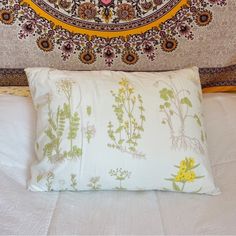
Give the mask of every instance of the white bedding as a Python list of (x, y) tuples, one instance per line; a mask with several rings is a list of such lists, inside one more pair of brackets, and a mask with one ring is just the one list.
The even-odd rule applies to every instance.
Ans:
[[(33, 110), (30, 98), (7, 96), (0, 96), (0, 124), (11, 124), (12, 129), (0, 130), (0, 234), (36, 234), (40, 235), (55, 234), (167, 234), (236, 234), (236, 129), (236, 94), (208, 94), (203, 97), (210, 156), (216, 183), (221, 188), (222, 194), (218, 196), (212, 196), (163, 192), (115, 192), (41, 193), (29, 192), (26, 188), (26, 183), (29, 173), (29, 164), (34, 160), (32, 147), (33, 139), (32, 129), (36, 118), (32, 115)], [(19, 137), (21, 137), (22, 148), (18, 149)], [(25, 124), (21, 125), (22, 118), (26, 120)], [(6, 105), (10, 111), (6, 113)], [(16, 153), (12, 147), (20, 151)], [(9, 141), (12, 145), (10, 148)]]

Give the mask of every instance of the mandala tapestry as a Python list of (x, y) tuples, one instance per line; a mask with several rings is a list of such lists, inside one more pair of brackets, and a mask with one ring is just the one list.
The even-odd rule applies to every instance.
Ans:
[(122, 64), (133, 65), (137, 63), (141, 57), (145, 57), (151, 61), (155, 60), (160, 50), (168, 54), (176, 50), (177, 47), (181, 47), (180, 39), (184, 37), (189, 40), (193, 40), (195, 32), (194, 28), (207, 26), (211, 23), (214, 16), (212, 9), (218, 7), (223, 7), (227, 5), (227, 0), (2, 0), (0, 3), (0, 22), (6, 25), (11, 25), (15, 24), (19, 27), (18, 34), (18, 38), (22, 40), (29, 37), (33, 37), (39, 49), (45, 52), (50, 53), (59, 49), (61, 52), (61, 58), (65, 61), (69, 60), (73, 54), (84, 64), (90, 65), (94, 63), (99, 59), (102, 60), (106, 67), (111, 67), (115, 60), (121, 60)]

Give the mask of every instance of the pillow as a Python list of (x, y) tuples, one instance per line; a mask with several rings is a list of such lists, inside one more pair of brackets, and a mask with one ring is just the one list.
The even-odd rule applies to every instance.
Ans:
[(34, 191), (93, 190), (164, 190), (182, 192), (215, 194), (220, 193), (214, 184), (207, 156), (206, 137), (203, 124), (201, 105), (202, 97), (198, 71), (196, 67), (177, 71), (160, 73), (132, 73), (105, 71), (79, 72), (60, 71), (46, 68), (32, 68), (26, 69), (33, 101), (37, 112), (37, 127), (36, 150), (38, 161), (32, 167), (32, 176), (29, 182), (29, 189)]
[(35, 131), (35, 120), (36, 116), (31, 99), (25, 97), (21, 97), (6, 95), (1, 95), (0, 98), (0, 165), (2, 166), (20, 168), (24, 169), (29, 167), (33, 160), (35, 155), (33, 145), (34, 147)]

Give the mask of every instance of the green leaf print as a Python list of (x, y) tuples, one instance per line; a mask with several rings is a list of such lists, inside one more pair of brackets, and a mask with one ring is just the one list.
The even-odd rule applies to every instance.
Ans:
[(92, 177), (89, 182), (88, 187), (89, 187), (93, 190), (97, 190), (101, 189), (101, 184), (99, 184), (100, 180), (100, 177)]
[(71, 174), (71, 186), (74, 191), (77, 191), (77, 184), (76, 175), (75, 174)]
[[(90, 121), (88, 121), (86, 126), (83, 129), (85, 133), (87, 140), (88, 143), (90, 143), (91, 139), (95, 136), (96, 130), (94, 125), (90, 124)], [(87, 116), (88, 114), (88, 118), (89, 120), (92, 114), (92, 108), (91, 106), (87, 106), (86, 110)]]
[(90, 116), (92, 112), (92, 110), (91, 106), (87, 106), (87, 115)]
[(191, 114), (191, 110), (193, 105), (190, 99), (190, 92), (185, 89), (178, 89), (172, 81), (171, 75), (169, 78), (164, 81), (158, 81), (155, 85), (159, 88), (161, 83), (165, 86), (159, 90), (160, 97), (163, 101), (159, 106), (160, 111), (163, 115), (161, 123), (168, 126), (170, 130), (171, 140), (172, 149), (177, 150), (183, 149), (185, 150), (189, 149), (194, 151), (198, 153), (204, 154), (205, 151), (202, 144), (203, 140), (200, 132), (199, 137), (191, 137), (186, 134), (186, 123), (192, 120), (198, 125), (202, 127), (202, 123), (199, 115), (195, 114)]
[(38, 142), (36, 142), (35, 147), (38, 152), (39, 148), (40, 147)]
[(174, 93), (172, 89), (169, 89), (165, 88), (160, 91), (160, 96), (163, 100), (168, 101), (173, 98), (174, 98), (174, 94), (173, 96)]
[[(197, 180), (197, 179), (204, 178), (204, 176), (197, 176), (195, 170), (197, 168), (201, 165), (200, 164), (196, 164), (194, 159), (191, 157), (187, 157), (179, 163), (180, 164), (175, 166), (178, 170), (176, 174), (172, 174), (172, 178), (168, 178), (164, 180), (166, 180), (172, 182), (172, 187), (174, 191), (180, 192), (184, 192), (184, 187), (185, 189), (186, 184), (191, 184)], [(201, 188), (194, 191), (193, 192), (193, 193), (198, 192), (202, 189)]]
[(58, 160), (61, 158), (60, 153), (60, 147), (61, 139), (64, 129), (64, 119), (65, 118), (61, 117), (61, 111), (59, 107), (57, 110), (57, 117), (56, 121), (54, 121), (52, 112), (51, 107), (51, 100), (49, 96), (48, 99), (48, 127), (45, 131), (45, 133), (49, 139), (51, 141), (45, 145), (43, 149), (45, 155), (48, 157), (49, 161), (53, 161)]
[(192, 104), (188, 97), (185, 97), (181, 99), (181, 104), (186, 104), (187, 106), (192, 107)]
[(53, 191), (52, 187), (53, 181), (55, 177), (54, 173), (52, 172), (48, 172), (46, 179), (46, 183), (47, 191)]
[(173, 181), (172, 183), (173, 187), (174, 190), (177, 191), (181, 191), (181, 190), (177, 184)]
[[(50, 141), (43, 147), (44, 154), (50, 162), (56, 162), (61, 161), (65, 159), (72, 159), (81, 157), (82, 153), (82, 149), (74, 143), (77, 138), (80, 127), (80, 118), (78, 112), (73, 112), (71, 103), (72, 99), (72, 94), (73, 82), (69, 80), (62, 80), (57, 83), (58, 92), (62, 94), (65, 98), (66, 102), (62, 106), (58, 106), (56, 110), (56, 114), (53, 113), (51, 106), (51, 99), (48, 95), (48, 128), (44, 131)], [(70, 150), (62, 150), (61, 145), (63, 136), (68, 138)]]
[(43, 175), (38, 175), (36, 178), (37, 183), (41, 181), (43, 177)]
[(122, 183), (126, 180), (130, 178), (131, 174), (132, 173), (126, 170), (121, 169), (123, 168), (118, 168), (113, 170), (112, 168), (109, 172), (110, 176), (116, 177), (114, 178), (119, 182), (119, 186), (115, 187), (116, 190), (124, 190), (127, 188), (123, 187)]
[(195, 113), (194, 118), (199, 126), (201, 127), (202, 126), (201, 121), (198, 115), (196, 114)]
[(78, 130), (79, 130), (80, 123), (80, 119), (78, 113), (76, 112), (69, 118), (71, 118), (70, 120), (70, 124), (68, 136), (68, 139), (72, 140), (76, 138)]
[(109, 137), (111, 141), (108, 145), (108, 147), (117, 149), (121, 151), (121, 152), (125, 152), (130, 154), (136, 158), (145, 158), (145, 155), (138, 150), (138, 141), (142, 138), (141, 134), (144, 130), (143, 126), (145, 121), (143, 102), (141, 95), (136, 95), (134, 89), (126, 78), (123, 78), (119, 83), (119, 88), (117, 92), (111, 91), (111, 93), (114, 99), (114, 103), (112, 107), (116, 118), (116, 122), (110, 121), (107, 126), (108, 130), (107, 131)]

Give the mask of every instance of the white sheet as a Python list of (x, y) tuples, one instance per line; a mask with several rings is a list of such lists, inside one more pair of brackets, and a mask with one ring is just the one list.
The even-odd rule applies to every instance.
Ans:
[[(210, 157), (217, 185), (221, 188), (222, 194), (218, 196), (213, 196), (159, 192), (94, 192), (66, 193), (34, 193), (26, 190), (26, 181), (29, 171), (29, 164), (33, 159), (32, 154), (27, 156), (23, 148), (17, 153), (11, 151), (9, 156), (0, 150), (0, 234), (36, 234), (40, 235), (55, 234), (153, 234), (163, 234), (167, 235), (174, 234), (236, 234), (236, 144), (236, 94), (206, 94), (204, 98), (204, 102)], [(21, 118), (27, 119), (28, 124), (20, 129), (15, 126), (15, 132), (27, 132), (29, 140), (33, 138), (32, 129), (35, 120), (29, 112), (20, 113), (20, 111), (32, 109), (30, 99), (10, 96), (0, 96), (0, 122), (12, 122), (20, 119), (20, 114), (24, 114)], [(4, 104), (11, 104), (11, 118), (4, 114)], [(5, 135), (5, 146), (9, 143), (8, 138), (15, 133)], [(4, 131), (0, 130), (0, 136), (2, 142)], [(28, 147), (27, 137), (24, 142), (24, 147)], [(19, 106), (18, 113), (14, 111)]]

